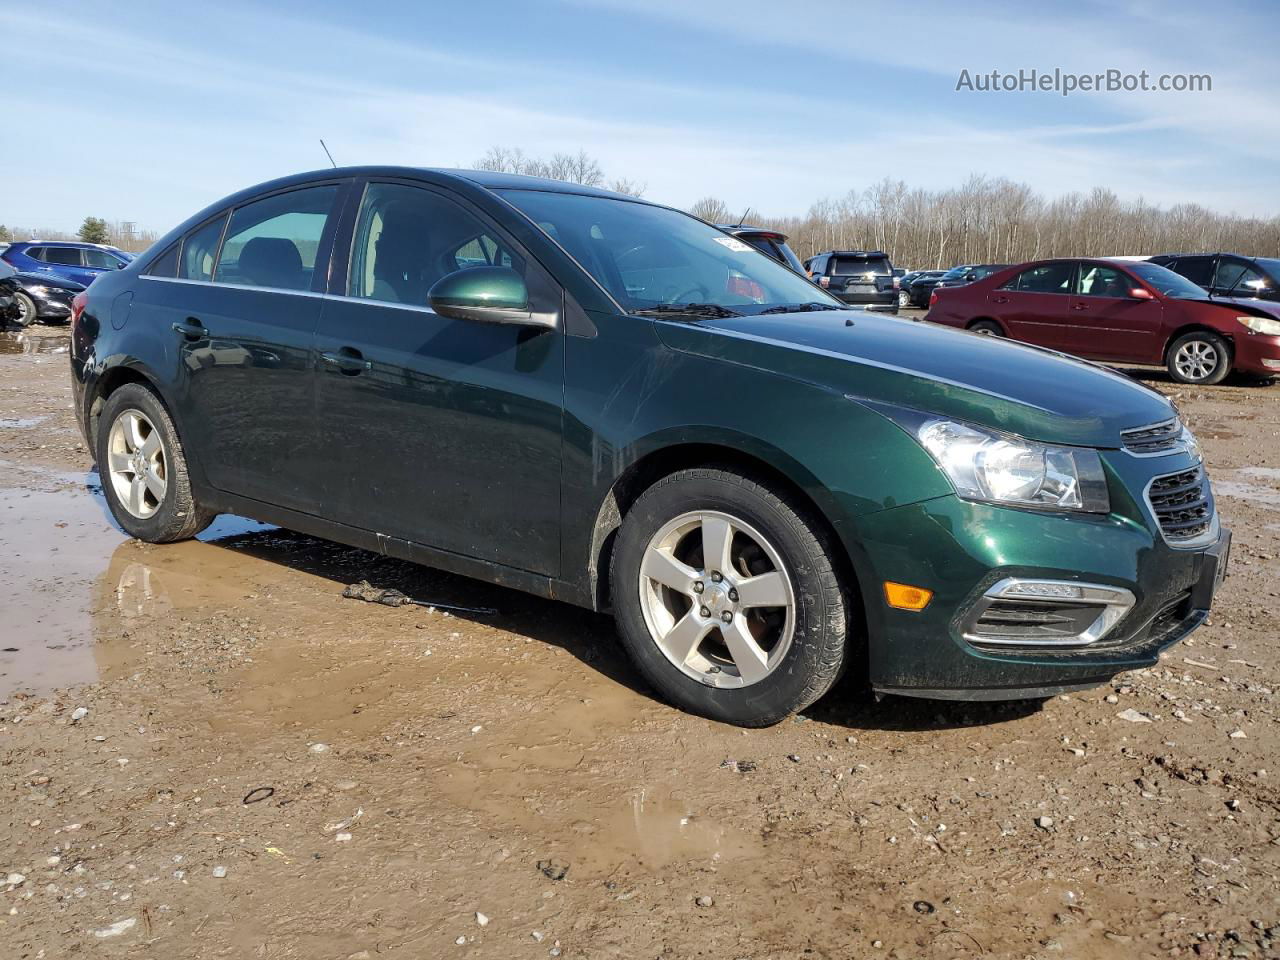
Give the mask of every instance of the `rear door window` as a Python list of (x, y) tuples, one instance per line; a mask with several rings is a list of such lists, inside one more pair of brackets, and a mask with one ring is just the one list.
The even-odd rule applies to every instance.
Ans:
[(1043, 264), (1026, 270), (1019, 274), (1008, 288), (1023, 292), (1070, 294), (1075, 265), (1068, 263)]
[(290, 290), (311, 290), (316, 274), (320, 245), (339, 190), (338, 184), (332, 184), (300, 189), (254, 201), (236, 209), (232, 215), (213, 277), (220, 283)]
[(182, 247), (179, 276), (185, 279), (204, 281), (212, 281), (218, 246), (227, 218), (225, 214), (198, 228), (185, 238)]
[(55, 247), (47, 247), (42, 258), (46, 262), (55, 264), (81, 266), (81, 251), (77, 248)]
[(1180, 257), (1173, 269), (1178, 273), (1200, 286), (1207, 288), (1210, 286), (1213, 269), (1214, 258), (1209, 256), (1197, 256), (1193, 257)]

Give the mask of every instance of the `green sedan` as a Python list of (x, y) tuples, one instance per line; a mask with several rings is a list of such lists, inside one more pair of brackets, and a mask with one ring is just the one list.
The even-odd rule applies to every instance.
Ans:
[(103, 276), (75, 300), (71, 365), (81, 426), (100, 467), (108, 507), (127, 533), (152, 543), (188, 539), (225, 511), (614, 614), (621, 642), (653, 689), (679, 707), (744, 727), (771, 724), (819, 700), (847, 669), (877, 692), (952, 699), (1025, 699), (1102, 684), (1121, 671), (1145, 666), (1205, 620), (1226, 564), (1230, 533), (1220, 524), (1200, 450), (1166, 398), (1124, 376), (1057, 353), (854, 310), (733, 235), (665, 206), (573, 184), (470, 171), (365, 166), (296, 175), (239, 192), (196, 214), (123, 269)]

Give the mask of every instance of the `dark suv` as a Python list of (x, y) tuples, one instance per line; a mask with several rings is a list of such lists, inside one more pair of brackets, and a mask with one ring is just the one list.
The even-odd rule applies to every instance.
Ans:
[(820, 252), (805, 264), (811, 276), (818, 284), (845, 303), (862, 307), (869, 310), (897, 313), (899, 305), (893, 268), (888, 254), (882, 251), (845, 251)]
[(1275, 301), (1280, 300), (1280, 258), (1256, 258), (1234, 253), (1210, 254), (1165, 254), (1150, 258), (1150, 262), (1170, 269), (1208, 291), (1212, 297), (1255, 299)]
[(98, 464), (107, 507), (128, 534), (155, 543), (189, 539), (225, 511), (614, 614), (622, 644), (649, 683), (674, 703), (723, 721), (754, 726), (775, 722), (830, 691), (846, 667), (878, 691), (939, 698), (1020, 699), (1104, 683), (1120, 671), (1153, 665), (1161, 651), (1204, 622), (1225, 566), (1228, 544), (1198, 447), (1167, 398), (1121, 375), (1046, 350), (854, 310), (743, 241), (676, 209), (580, 185), (494, 173), (363, 166), (300, 174), (241, 191), (193, 215), (129, 267), (101, 277), (75, 298), (70, 364), (78, 417)]

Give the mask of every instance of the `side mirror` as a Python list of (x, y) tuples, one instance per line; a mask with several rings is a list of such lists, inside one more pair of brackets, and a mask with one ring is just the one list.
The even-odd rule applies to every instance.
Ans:
[(1153, 300), (1154, 296), (1150, 291), (1142, 287), (1134, 287), (1129, 292), (1130, 298), (1138, 300)]
[(510, 267), (497, 266), (468, 267), (451, 273), (437, 281), (428, 292), (428, 303), (435, 312), (449, 318), (479, 322), (549, 327), (555, 327), (555, 314), (539, 314), (532, 311), (529, 302), (527, 287), (522, 277)]

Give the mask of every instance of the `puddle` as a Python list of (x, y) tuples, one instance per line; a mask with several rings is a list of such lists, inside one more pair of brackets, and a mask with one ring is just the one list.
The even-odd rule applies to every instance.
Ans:
[(541, 797), (563, 798), (571, 768), (551, 778), (532, 761), (507, 771), (483, 774), (471, 769), (454, 769), (446, 776), (435, 775), (431, 782), (459, 806), (483, 813), (486, 817), (526, 832), (540, 844), (555, 847), (557, 856), (571, 863), (576, 880), (610, 877), (624, 868), (656, 873), (672, 865), (696, 861), (725, 862), (764, 856), (762, 836), (733, 824), (731, 816), (720, 816), (666, 789), (638, 789), (621, 803), (594, 805), (580, 794), (567, 799), (567, 808), (541, 802)]
[(42, 354), (62, 354), (68, 352), (69, 347), (66, 337), (54, 335), (40, 336), (27, 333), (0, 332), (0, 355)]
[(48, 415), (23, 418), (0, 418), (0, 428), (15, 429), (30, 429), (49, 419)]
[(1214, 495), (1228, 497), (1248, 502), (1254, 505), (1269, 508), (1280, 508), (1280, 489), (1251, 482), (1241, 478), (1273, 480), (1280, 485), (1280, 469), (1265, 467), (1249, 467), (1234, 471), (1235, 479), (1214, 479), (1213, 484)]
[[(172, 609), (207, 601), (221, 586), (201, 562), (192, 563), (191, 551), (208, 550), (199, 543), (173, 545), (161, 551), (149, 550), (126, 536), (109, 518), (95, 474), (48, 474), (49, 479), (63, 483), (78, 479), (76, 486), (58, 491), (0, 488), (0, 553), (9, 563), (10, 575), (0, 590), (0, 699), (18, 690), (35, 694), (97, 680), (110, 653), (95, 641), (95, 612), (108, 602), (125, 619), (162, 615)], [(240, 517), (220, 517), (199, 539), (226, 540), (275, 529)]]

